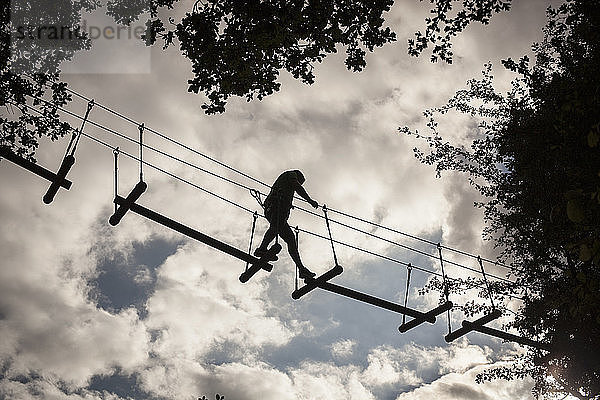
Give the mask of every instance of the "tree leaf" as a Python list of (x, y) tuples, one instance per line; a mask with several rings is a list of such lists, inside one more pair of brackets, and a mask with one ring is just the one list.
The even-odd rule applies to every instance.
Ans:
[(585, 211), (583, 203), (580, 199), (572, 199), (567, 202), (567, 215), (569, 219), (573, 222), (578, 223), (582, 223), (585, 219)]

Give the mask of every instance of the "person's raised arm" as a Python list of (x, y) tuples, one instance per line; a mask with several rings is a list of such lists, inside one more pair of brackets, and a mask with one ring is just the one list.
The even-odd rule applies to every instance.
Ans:
[(318, 208), (318, 203), (310, 197), (302, 185), (298, 182), (296, 186), (296, 192), (310, 204), (315, 208)]

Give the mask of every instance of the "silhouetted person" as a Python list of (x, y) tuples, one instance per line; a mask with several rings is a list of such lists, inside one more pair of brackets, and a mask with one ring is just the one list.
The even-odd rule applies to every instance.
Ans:
[(318, 203), (311, 198), (302, 186), (306, 179), (300, 170), (292, 170), (283, 172), (276, 180), (264, 202), (264, 213), (270, 225), (260, 245), (254, 252), (255, 256), (262, 257), (267, 250), (269, 244), (275, 239), (278, 234), (286, 243), (291, 257), (299, 271), (299, 275), (301, 279), (312, 278), (315, 274), (306, 268), (302, 263), (299, 254), (294, 234), (287, 221), (289, 217), (294, 195), (296, 193), (309, 202), (314, 208), (318, 208)]

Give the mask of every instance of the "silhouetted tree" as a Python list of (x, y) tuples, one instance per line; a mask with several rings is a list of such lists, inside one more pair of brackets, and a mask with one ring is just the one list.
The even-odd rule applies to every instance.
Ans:
[[(59, 81), (59, 65), (66, 60), (70, 60), (75, 52), (90, 48), (90, 40), (82, 33), (76, 32), (76, 28), (80, 22), (82, 10), (91, 11), (97, 7), (97, 0), (86, 0), (74, 2), (70, 0), (34, 0), (30, 1), (3, 1), (0, 6), (0, 106), (8, 112), (4, 115), (0, 115), (0, 146), (8, 147), (20, 155), (32, 156), (38, 144), (37, 138), (47, 136), (54, 140), (68, 133), (69, 125), (60, 121), (56, 107), (66, 105), (70, 100), (70, 96), (66, 91), (66, 84)], [(62, 29), (65, 36), (72, 35), (73, 41), (55, 40), (50, 36), (53, 32), (51, 28)], [(32, 105), (41, 110), (41, 114), (29, 110), (27, 104)], [(31, 99), (36, 97), (46, 99), (50, 104)]]
[(432, 53), (430, 58), (433, 63), (440, 60), (452, 63), (452, 38), (464, 30), (470, 23), (477, 22), (486, 25), (490, 22), (492, 16), (496, 13), (510, 10), (512, 0), (492, 0), (464, 1), (459, 6), (457, 0), (431, 0), (433, 7), (430, 11), (431, 17), (426, 18), (425, 32), (417, 31), (413, 39), (409, 39), (409, 55), (418, 56), (426, 49), (432, 46)]
[[(218, 400), (225, 400), (225, 396), (222, 396), (218, 394), (216, 394), (215, 399)], [(198, 400), (207, 400), (209, 399), (205, 397), (207, 396), (202, 396), (202, 398), (198, 398)]]
[[(285, 69), (297, 79), (309, 84), (314, 82), (314, 65), (344, 45), (347, 56), (345, 63), (349, 70), (360, 71), (366, 66), (365, 53), (394, 40), (396, 35), (384, 24), (384, 14), (393, 5), (393, 0), (257, 0), (245, 1), (223, 0), (198, 0), (179, 22), (163, 16), (162, 10), (173, 8), (179, 0), (152, 0), (148, 1), (112, 0), (106, 3), (108, 12), (118, 23), (127, 25), (148, 13), (146, 43), (153, 46), (160, 37), (165, 48), (178, 42), (182, 54), (191, 61), (194, 77), (189, 82), (189, 92), (203, 92), (209, 100), (202, 106), (207, 114), (223, 112), (227, 101), (231, 96), (260, 99), (280, 89), (279, 72)], [(65, 105), (71, 99), (59, 77), (61, 63), (72, 58), (74, 52), (90, 48), (90, 41), (78, 29), (81, 11), (93, 11), (101, 4), (98, 0), (35, 0), (26, 2), (4, 1), (0, 7), (0, 91), (0, 107), (5, 107), (11, 116), (0, 117), (1, 132), (0, 145), (10, 147), (19, 154), (32, 156), (37, 146), (37, 138), (45, 135), (55, 139), (67, 134), (68, 125), (59, 121), (55, 106)], [(432, 0), (432, 17), (427, 19), (425, 33), (418, 32), (410, 44), (409, 54), (418, 55), (429, 46), (433, 46), (431, 59), (452, 62), (451, 39), (472, 22), (487, 23), (493, 13), (509, 9), (510, 0), (491, 0), (480, 2), (466, 2), (459, 6), (448, 0)], [(65, 47), (65, 40), (53, 47), (49, 40), (14, 40), (18, 27), (39, 27), (43, 26), (69, 27), (78, 36)], [(43, 112), (41, 116), (26, 107), (29, 96), (47, 98), (53, 105), (36, 102)], [(31, 79), (20, 75), (25, 71), (35, 78)], [(16, 110), (11, 108), (10, 103), (17, 103)]]
[(306, 1), (302, 0), (280, 1), (251, 0), (242, 2), (233, 0), (208, 0), (196, 2), (192, 12), (188, 12), (172, 30), (167, 30), (161, 19), (157, 17), (147, 22), (152, 32), (147, 38), (152, 45), (158, 36), (163, 37), (165, 48), (177, 38), (182, 54), (191, 61), (194, 78), (188, 81), (190, 92), (204, 91), (210, 101), (202, 106), (208, 114), (224, 111), (227, 99), (232, 95), (260, 99), (278, 90), (280, 86), (277, 80), (280, 71), (285, 69), (297, 79), (309, 84), (314, 82), (313, 66), (328, 54), (336, 52), (339, 45), (345, 46), (347, 55), (345, 63), (348, 69), (360, 72), (366, 65), (365, 58), (366, 52), (395, 39), (395, 34), (387, 27), (383, 28), (384, 20), (383, 13), (390, 9), (394, 0), (348, 1)]
[[(534, 390), (537, 395), (549, 395), (559, 391), (584, 399), (600, 398), (600, 237), (600, 78), (598, 72), (600, 61), (600, 8), (595, 0), (569, 0), (556, 9), (550, 9), (543, 42), (534, 46), (537, 61), (531, 67), (527, 58), (504, 61), (504, 65), (520, 75), (506, 97), (496, 93), (492, 85), (491, 67), (487, 65), (482, 80), (470, 80), (468, 89), (458, 92), (446, 106), (425, 112), (432, 135), (428, 136), (402, 128), (403, 132), (417, 135), (429, 144), (430, 152), (415, 150), (417, 158), (426, 164), (435, 165), (438, 174), (449, 170), (463, 172), (485, 199), (481, 202), (487, 224), (484, 235), (501, 249), (503, 259), (515, 268), (516, 283), (513, 288), (525, 296), (525, 301), (513, 324), (523, 335), (549, 343), (552, 349), (548, 353), (532, 350), (525, 356), (517, 358), (511, 366), (492, 370), (480, 376), (480, 381), (498, 378), (509, 379), (532, 375), (536, 382)], [(483, 121), (467, 136), (476, 138), (470, 142), (452, 143), (445, 141), (438, 131), (438, 116), (458, 110)]]
[[(214, 0), (196, 1), (193, 9), (177, 24), (170, 20), (173, 29), (167, 29), (163, 20), (158, 15), (156, 6), (172, 6), (175, 0), (157, 1), (149, 11), (153, 17), (147, 23), (149, 34), (146, 38), (151, 45), (160, 37), (165, 48), (178, 39), (182, 54), (191, 61), (194, 78), (188, 81), (190, 93), (204, 92), (210, 101), (202, 106), (207, 114), (223, 112), (228, 98), (232, 95), (260, 99), (278, 90), (280, 86), (277, 80), (280, 71), (285, 69), (297, 79), (309, 84), (314, 82), (313, 65), (323, 60), (328, 54), (337, 52), (339, 46), (345, 46), (347, 55), (345, 63), (349, 70), (360, 71), (366, 66), (365, 53), (396, 39), (389, 27), (384, 27), (384, 13), (390, 10), (394, 0), (254, 0), (241, 2), (233, 0)], [(471, 22), (488, 23), (492, 14), (510, 9), (511, 0), (489, 0), (481, 2), (465, 2), (455, 11), (451, 0), (433, 0), (432, 18), (427, 18), (425, 33), (418, 32), (409, 42), (409, 54), (419, 55), (429, 44), (433, 45), (431, 60), (452, 62), (451, 38), (460, 32)]]

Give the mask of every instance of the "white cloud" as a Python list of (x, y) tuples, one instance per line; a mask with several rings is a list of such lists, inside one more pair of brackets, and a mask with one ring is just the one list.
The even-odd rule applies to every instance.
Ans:
[(363, 375), (365, 382), (370, 386), (378, 386), (387, 385), (394, 386), (399, 385), (403, 387), (410, 386), (414, 386), (419, 384), (423, 381), (417, 375), (415, 370), (411, 370), (403, 365), (402, 361), (397, 354), (393, 354), (389, 349), (377, 348), (368, 356), (368, 366)]
[[(139, 374), (141, 388), (169, 399), (191, 398), (217, 391), (232, 399), (294, 399), (298, 398), (357, 399), (385, 398), (420, 385), (411, 398), (431, 397), (439, 392), (483, 396), (473, 381), (473, 372), (496, 358), (490, 349), (462, 341), (444, 348), (438, 326), (423, 325), (410, 336), (397, 336), (397, 316), (356, 305), (355, 301), (314, 294), (296, 303), (290, 299), (292, 268), (285, 250), (271, 275), (260, 272), (244, 286), (237, 279), (245, 264), (190, 240), (158, 269), (157, 284), (146, 303), (148, 316), (142, 321), (131, 307), (113, 315), (97, 308), (89, 298), (88, 280), (97, 274), (97, 262), (114, 254), (132, 255), (134, 243), (154, 237), (182, 240), (182, 236), (129, 212), (116, 228), (105, 225), (112, 206), (112, 154), (83, 138), (78, 148), (77, 163), (68, 176), (75, 184), (69, 192), (61, 191), (51, 206), (42, 205), (40, 199), (48, 183), (7, 163), (0, 165), (3, 187), (0, 199), (0, 361), (11, 363), (0, 383), (0, 393), (17, 398), (65, 398), (114, 399), (110, 394), (92, 393), (83, 389), (92, 376), (120, 370)], [(512, 52), (519, 52), (534, 33), (520, 31), (535, 11), (511, 14), (514, 30), (495, 25), (466, 33), (456, 46), (457, 61), (452, 67), (407, 57), (405, 38), (422, 24), (423, 10), (418, 2), (397, 4), (389, 17), (399, 33), (399, 41), (370, 55), (367, 71), (357, 75), (345, 70), (342, 53), (330, 57), (316, 69), (317, 82), (310, 88), (282, 74), (283, 90), (259, 103), (233, 99), (224, 115), (208, 117), (200, 111), (201, 97), (187, 94), (188, 63), (173, 49), (153, 54), (153, 74), (137, 76), (105, 75), (67, 76), (74, 89), (269, 183), (284, 169), (300, 167), (306, 174), (308, 192), (321, 203), (421, 236), (443, 230), (445, 241), (469, 251), (480, 247), (478, 212), (468, 206), (473, 194), (456, 179), (435, 180), (432, 170), (412, 158), (413, 139), (396, 135), (399, 125), (418, 126), (422, 109), (442, 104), (466, 79), (477, 74), (499, 40), (494, 36), (499, 31), (516, 39), (501, 41)], [(252, 216), (145, 167), (149, 188), (139, 203), (237, 247), (247, 249)], [(342, 247), (335, 248), (346, 272), (336, 280), (398, 297), (404, 278), (379, 260)], [(205, 174), (147, 152), (144, 158), (254, 210), (259, 207), (246, 190), (231, 187)], [(320, 273), (332, 266), (329, 243), (302, 235), (300, 241), (304, 262)], [(148, 134), (145, 140), (191, 162), (258, 187), (252, 183)], [(390, 255), (389, 245), (333, 225), (334, 238)], [(95, 107), (90, 118), (135, 138), (138, 129)], [(119, 192), (124, 196), (137, 181), (137, 164), (121, 156)], [(55, 169), (65, 146), (43, 142), (38, 155), (40, 163)], [(489, 386), (501, 398), (526, 398), (526, 383)], [(327, 235), (323, 221), (293, 211), (291, 223)], [(96, 128), (87, 130), (136, 155), (137, 145), (116, 141)], [(434, 294), (424, 297), (410, 296), (411, 306), (426, 309), (437, 301)], [(149, 269), (138, 268), (137, 282), (149, 282)], [(16, 382), (19, 374), (42, 377), (28, 383)], [(64, 384), (84, 394), (65, 395), (58, 387)], [(406, 337), (439, 346), (408, 344)], [(405, 261), (417, 256), (394, 248)], [(376, 231), (391, 240), (405, 240), (394, 234)], [(452, 120), (457, 132), (469, 122)], [(267, 227), (261, 219), (255, 243)], [(425, 268), (434, 265), (424, 258), (416, 258)], [(72, 111), (81, 112), (86, 104), (73, 104)], [(275, 348), (280, 358), (271, 360)]]
[(343, 359), (348, 357), (352, 355), (357, 344), (356, 341), (351, 340), (347, 339), (336, 342), (331, 345), (331, 353), (334, 358)]
[(116, 395), (106, 392), (98, 392), (86, 390), (78, 390), (77, 393), (66, 393), (58, 388), (56, 382), (41, 379), (37, 379), (32, 381), (23, 383), (16, 381), (0, 380), (0, 397), (13, 400), (30, 400), (34, 399), (47, 400), (125, 400)]
[(292, 333), (276, 318), (267, 315), (268, 305), (264, 292), (265, 286), (256, 277), (245, 285), (241, 285), (237, 279), (240, 269), (240, 263), (225, 257), (215, 260), (209, 256), (213, 252), (203, 246), (191, 245), (182, 248), (167, 260), (160, 270), (158, 277), (157, 289), (147, 306), (149, 314), (146, 323), (149, 328), (162, 331), (154, 350), (168, 359), (171, 353), (192, 357), (197, 356), (208, 350), (213, 343), (223, 341), (232, 341), (249, 348), (258, 347), (266, 344), (283, 345), (290, 339)]
[(468, 370), (464, 373), (451, 373), (444, 375), (430, 384), (424, 385), (409, 392), (403, 393), (397, 397), (397, 400), (403, 400), (407, 399), (421, 400), (434, 398), (442, 400), (523, 400), (532, 398), (531, 390), (532, 386), (532, 381), (528, 380), (520, 380), (512, 381), (510, 385), (503, 381), (496, 381), (479, 384), (474, 383), (476, 375), (493, 366), (479, 366)]
[(354, 400), (373, 399), (372, 394), (368, 391), (360, 380), (360, 372), (358, 368), (354, 366), (337, 367), (332, 364), (324, 363), (316, 363), (306, 362), (290, 373), (294, 382), (296, 391), (299, 398), (304, 399), (350, 399)]

